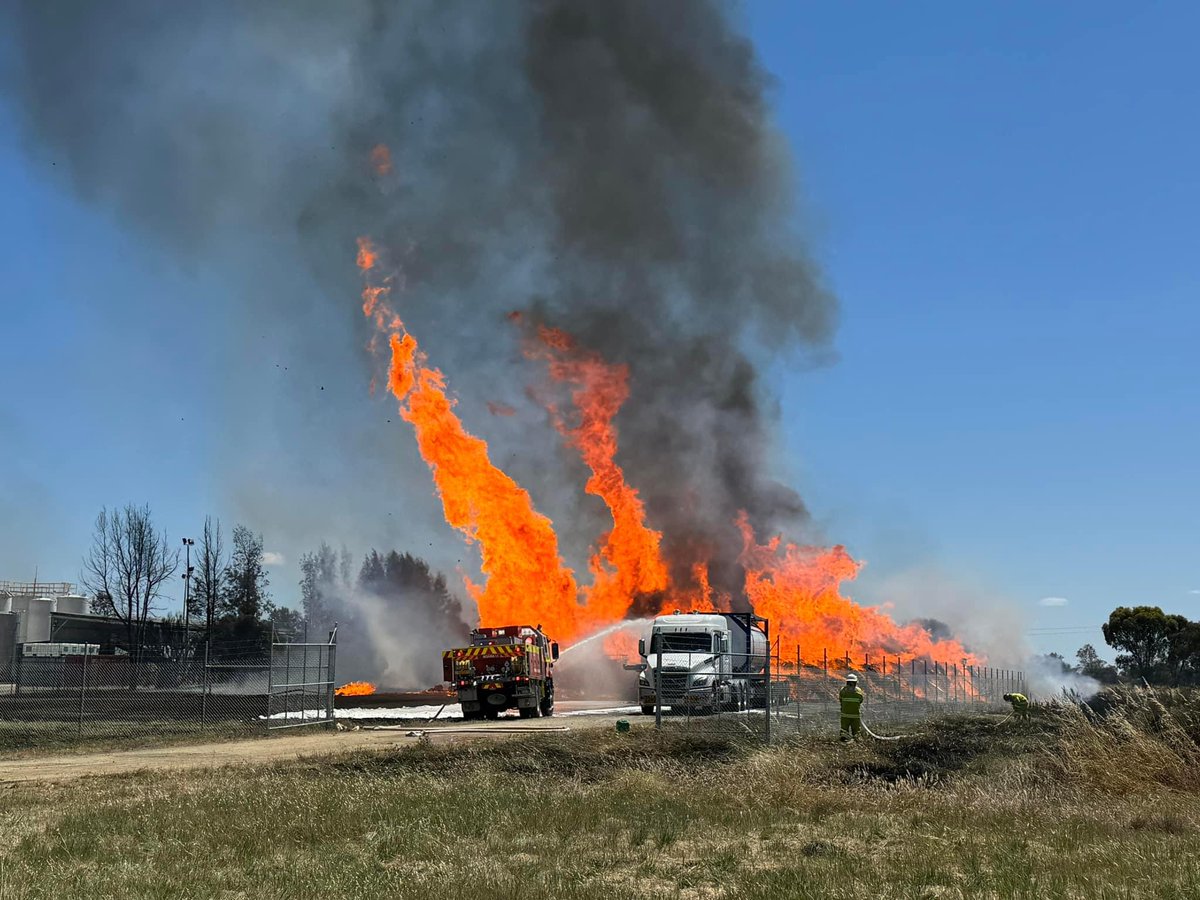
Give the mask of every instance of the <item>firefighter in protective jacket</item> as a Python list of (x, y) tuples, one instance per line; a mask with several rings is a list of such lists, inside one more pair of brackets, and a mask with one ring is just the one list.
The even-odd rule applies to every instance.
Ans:
[(1010, 702), (1014, 716), (1020, 719), (1029, 719), (1029, 700), (1024, 694), (1018, 693), (1009, 693), (1002, 696), (1004, 700)]
[(842, 740), (856, 740), (861, 730), (861, 715), (860, 708), (865, 699), (865, 693), (858, 687), (856, 674), (851, 673), (846, 676), (846, 683), (839, 693), (840, 715), (840, 735)]

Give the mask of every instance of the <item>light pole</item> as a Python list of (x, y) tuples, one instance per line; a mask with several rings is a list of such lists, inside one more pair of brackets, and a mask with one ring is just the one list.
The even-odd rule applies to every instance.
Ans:
[(194, 544), (194, 540), (186, 537), (181, 539), (185, 550), (185, 570), (182, 577), (185, 583), (185, 596), (184, 600), (185, 612), (185, 623), (184, 638), (185, 646), (189, 643), (190, 633), (190, 579), (194, 570), (190, 563), (190, 549)]

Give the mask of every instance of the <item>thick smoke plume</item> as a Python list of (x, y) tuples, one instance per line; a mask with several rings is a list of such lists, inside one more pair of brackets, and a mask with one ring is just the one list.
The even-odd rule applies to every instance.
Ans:
[[(298, 2), (165, 4), (152, 0), (77, 3), (30, 0), (6, 5), (22, 56), (11, 87), (35, 155), (63, 164), (78, 195), (109, 209), (191, 261), (222, 265), (244, 286), (243, 301), (231, 305), (248, 333), (283, 327), (321, 386), (365, 382), (361, 348), (368, 334), (355, 305), (354, 240), (361, 233), (377, 237), (400, 267), (403, 289), (394, 302), (463, 401), (517, 407), (518, 415), (471, 421), (492, 443), (497, 458), (565, 528), (566, 539), (592, 540), (604, 526), (602, 506), (578, 490), (585, 477), (551, 431), (531, 439), (529, 423), (539, 412), (520, 392), (539, 372), (522, 358), (505, 314), (519, 308), (631, 370), (631, 398), (619, 416), (621, 464), (646, 501), (649, 524), (663, 532), (666, 556), (679, 573), (709, 555), (714, 588), (739, 594), (737, 512), (746, 509), (756, 530), (803, 526), (808, 516), (798, 495), (767, 474), (773, 399), (758, 377), (762, 363), (776, 354), (823, 347), (835, 323), (835, 305), (794, 231), (792, 169), (764, 97), (769, 81), (727, 8), (700, 0), (564, 2)], [(331, 413), (299, 443), (311, 458), (355, 458), (308, 481), (374, 478), (373, 459), (395, 464), (397, 432), (380, 432), (358, 408)], [(257, 529), (301, 520), (280, 489), (257, 500)], [(390, 165), (371, 165), (378, 144), (390, 149)], [(249, 354), (237, 344), (229, 350), (242, 374)]]

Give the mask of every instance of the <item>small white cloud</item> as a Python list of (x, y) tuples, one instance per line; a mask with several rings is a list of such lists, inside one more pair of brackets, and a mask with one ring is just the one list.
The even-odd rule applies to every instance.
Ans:
[(267, 565), (282, 565), (286, 562), (284, 556), (280, 553), (272, 551), (266, 551), (263, 555), (263, 562)]
[(1069, 602), (1067, 598), (1054, 596), (1043, 597), (1039, 602), (1039, 605), (1046, 607), (1059, 607), (1066, 606)]
[(1194, 595), (1200, 595), (1200, 589), (1193, 589), (1188, 592), (1188, 593)]

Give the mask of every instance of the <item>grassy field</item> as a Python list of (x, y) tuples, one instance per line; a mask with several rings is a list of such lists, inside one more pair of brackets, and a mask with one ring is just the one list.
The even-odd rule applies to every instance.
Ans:
[(1046, 710), (1031, 723), (972, 718), (946, 718), (901, 741), (847, 746), (811, 738), (766, 748), (696, 735), (590, 732), (503, 741), (451, 744), (245, 770), (87, 780), (63, 787), (0, 787), (0, 898), (111, 896), (134, 898), (450, 897), (659, 898), (692, 897), (1069, 898), (1200, 898), (1200, 700), (1178, 693), (1130, 694), (1102, 701), (1092, 716), (1070, 707)]

